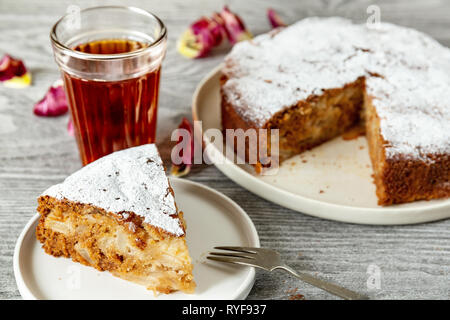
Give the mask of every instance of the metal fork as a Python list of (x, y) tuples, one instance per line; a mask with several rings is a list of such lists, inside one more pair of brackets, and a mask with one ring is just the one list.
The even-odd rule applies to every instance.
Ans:
[(282, 261), (278, 252), (270, 249), (247, 247), (224, 246), (214, 247), (214, 249), (228, 251), (231, 253), (221, 252), (210, 252), (210, 256), (207, 256), (207, 259), (223, 262), (251, 266), (263, 269), (267, 271), (272, 271), (278, 269), (284, 270), (290, 273), (299, 279), (309, 284), (335, 295), (348, 300), (366, 300), (370, 297), (355, 292), (304, 273), (297, 272), (288, 266)]

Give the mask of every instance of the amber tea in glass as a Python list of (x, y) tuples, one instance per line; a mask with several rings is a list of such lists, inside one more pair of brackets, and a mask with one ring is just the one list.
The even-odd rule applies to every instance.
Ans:
[(62, 72), (76, 137), (83, 166), (105, 155), (118, 150), (155, 141), (159, 84), (161, 64), (166, 48), (166, 30), (161, 21), (155, 16), (140, 9), (125, 7), (96, 7), (79, 12), (79, 23), (75, 25), (73, 13), (70, 19), (65, 16), (54, 27), (51, 36), (56, 60)]

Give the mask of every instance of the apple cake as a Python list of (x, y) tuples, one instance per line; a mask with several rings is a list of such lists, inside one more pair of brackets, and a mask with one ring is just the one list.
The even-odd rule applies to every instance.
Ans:
[(186, 227), (182, 213), (176, 206), (173, 191), (166, 176), (162, 161), (154, 144), (149, 144), (112, 153), (88, 165), (66, 178), (64, 182), (51, 187), (38, 198), (40, 219), (36, 232), (37, 239), (41, 242), (46, 253), (57, 257), (61, 256), (70, 258), (74, 261), (104, 271), (108, 271), (117, 277), (143, 285), (155, 292), (168, 293), (179, 290), (189, 293), (193, 292), (195, 285), (192, 273), (192, 265), (185, 239)]
[[(221, 77), (222, 129), (279, 129), (279, 161), (314, 147), (339, 135), (361, 121), (365, 125), (379, 205), (388, 205), (426, 199), (450, 197), (450, 57), (450, 51), (428, 36), (415, 30), (386, 23), (372, 25), (354, 24), (350, 20), (334, 17), (330, 18), (307, 18), (288, 27), (274, 30), (250, 40), (236, 44), (225, 60)], [(256, 161), (255, 168), (258, 173), (264, 169), (263, 161)], [(253, 147), (246, 144), (247, 153)]]

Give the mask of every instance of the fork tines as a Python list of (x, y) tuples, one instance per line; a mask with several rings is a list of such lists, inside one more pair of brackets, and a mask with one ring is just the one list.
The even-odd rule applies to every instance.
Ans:
[(256, 248), (242, 247), (218, 246), (220, 247), (214, 247), (214, 249), (229, 251), (232, 253), (222, 252), (211, 252), (207, 259), (222, 262), (249, 265), (253, 265), (253, 261), (255, 258), (256, 251), (254, 249)]
[(215, 249), (229, 251), (244, 252), (251, 253), (255, 253), (257, 252), (259, 248), (247, 247), (229, 246), (218, 246), (213, 248)]

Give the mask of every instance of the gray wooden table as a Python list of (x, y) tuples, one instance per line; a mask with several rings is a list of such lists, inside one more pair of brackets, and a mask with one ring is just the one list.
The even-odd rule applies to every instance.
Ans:
[[(318, 219), (286, 209), (257, 197), (229, 180), (212, 165), (195, 168), (188, 178), (214, 188), (236, 201), (249, 215), (255, 224), (263, 246), (279, 250), (288, 263), (298, 269), (332, 280), (380, 299), (450, 299), (450, 220), (420, 225), (390, 227), (353, 225)], [(15, 242), (24, 225), (35, 212), (37, 196), (50, 185), (58, 182), (81, 167), (74, 139), (66, 133), (67, 116), (54, 119), (35, 117), (31, 108), (59, 75), (53, 59), (48, 34), (52, 25), (65, 11), (68, 5), (76, 4), (83, 8), (104, 3), (102, 1), (0, 0), (0, 54), (7, 53), (22, 58), (33, 75), (33, 85), (25, 89), (8, 89), (0, 86), (0, 299), (20, 299), (13, 275), (12, 259)], [(162, 18), (169, 30), (169, 48), (163, 69), (158, 120), (158, 143), (165, 159), (169, 159), (170, 147), (168, 143), (171, 132), (183, 116), (190, 116), (191, 97), (197, 84), (204, 75), (221, 61), (225, 52), (217, 52), (211, 57), (200, 60), (189, 60), (178, 55), (175, 49), (175, 41), (182, 31), (199, 16), (218, 10), (225, 3), (241, 15), (255, 35), (270, 30), (265, 14), (267, 6), (275, 7), (288, 23), (313, 15), (326, 16), (339, 15), (358, 21), (366, 21), (369, 1), (252, 1), (157, 1), (141, 0), (128, 3), (154, 12)], [(378, 1), (382, 20), (413, 27), (428, 33), (450, 47), (450, 3), (446, 1), (404, 1)], [(284, 273), (267, 274), (258, 271), (256, 281), (248, 299), (292, 299), (301, 294), (307, 299), (333, 299), (330, 295), (300, 282)], [(379, 268), (381, 275), (381, 288), (368, 289), (367, 284), (369, 266)], [(124, 2), (107, 0), (107, 4)]]

